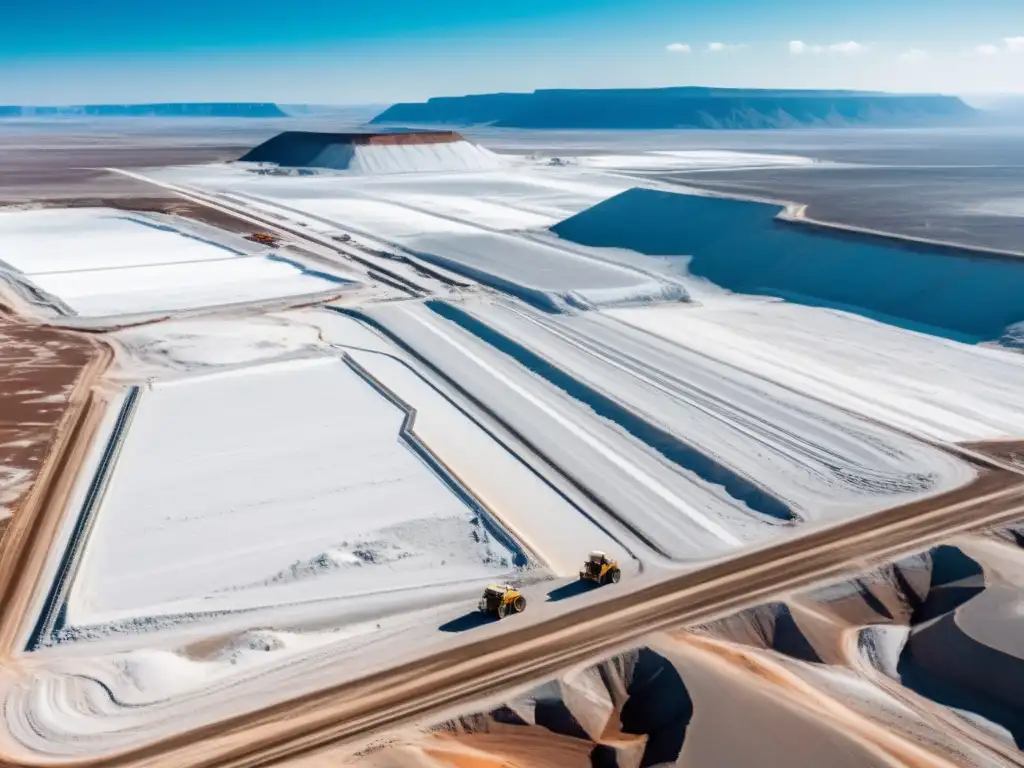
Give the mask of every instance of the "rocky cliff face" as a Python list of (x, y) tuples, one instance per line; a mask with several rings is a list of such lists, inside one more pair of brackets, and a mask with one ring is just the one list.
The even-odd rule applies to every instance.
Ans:
[(974, 119), (979, 114), (957, 97), (938, 95), (904, 95), (843, 91), (796, 91), (688, 88), (594, 90), (542, 90), (529, 94), (491, 94), (429, 99), (426, 103), (396, 104), (374, 118), (373, 123), (472, 125), (538, 129), (660, 129), (683, 128), (724, 129), (761, 129), (807, 127), (941, 125), (962, 123)]

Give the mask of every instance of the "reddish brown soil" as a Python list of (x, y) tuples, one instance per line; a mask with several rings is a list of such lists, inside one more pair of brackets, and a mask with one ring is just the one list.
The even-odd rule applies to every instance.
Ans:
[(47, 562), (54, 538), (59, 529), (80, 468), (98, 432), (107, 404), (94, 388), (113, 360), (113, 349), (96, 342), (91, 358), (82, 369), (66, 396), (67, 400), (60, 422), (54, 426), (46, 457), (29, 491), (24, 497), (14, 518), (10, 520), (0, 554), (0, 658), (8, 657), (18, 648), (23, 621)]
[(460, 134), (454, 131), (424, 131), (426, 132), (406, 133), (352, 134), (352, 143), (358, 145), (392, 146), (401, 145), (415, 145), (449, 143), (465, 140)]
[(124, 211), (151, 212), (183, 217), (225, 230), (242, 234), (253, 233), (253, 225), (237, 218), (230, 214), (175, 196), (160, 197), (148, 196), (126, 196), (124, 197), (85, 197), (69, 199), (52, 199), (38, 203), (39, 207), (52, 208), (111, 208)]
[(442, 734), (435, 734), (428, 738), (422, 748), (427, 755), (453, 768), (590, 768), (592, 745), (584, 741), (552, 733), (539, 728), (531, 729), (525, 728), (518, 732), (463, 734), (453, 737)]
[(964, 447), (1020, 467), (1024, 470), (1024, 440), (1008, 440), (1004, 441), (994, 441), (971, 443), (965, 443)]
[[(75, 334), (58, 330), (20, 324), (5, 318), (0, 318), (0, 518), (15, 514), (31, 486), (48, 451), (58, 425), (66, 409), (68, 394), (86, 363), (93, 357), (95, 349), (92, 344)], [(6, 529), (6, 523), (0, 523), (0, 530)]]

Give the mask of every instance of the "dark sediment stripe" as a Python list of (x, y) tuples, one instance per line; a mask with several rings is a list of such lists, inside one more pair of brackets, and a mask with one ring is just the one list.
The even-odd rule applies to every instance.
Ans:
[(439, 300), (432, 300), (426, 303), (437, 314), (467, 330), (593, 410), (596, 414), (612, 422), (680, 467), (693, 473), (706, 482), (720, 486), (732, 497), (742, 502), (753, 511), (780, 520), (791, 521), (796, 518), (786, 504), (755, 484), (664, 430), (649, 423), (612, 399), (573, 377), (533, 352), (458, 308)]

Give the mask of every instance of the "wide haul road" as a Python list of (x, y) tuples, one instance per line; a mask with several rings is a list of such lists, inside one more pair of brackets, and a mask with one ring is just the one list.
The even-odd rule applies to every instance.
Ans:
[(1024, 482), (1019, 474), (999, 469), (985, 472), (971, 485), (938, 497), (856, 519), (717, 562), (669, 580), (629, 589), (628, 583), (612, 589), (608, 600), (539, 623), (520, 627), (510, 620), (507, 632), (456, 649), (156, 742), (132, 751), (77, 763), (93, 766), (147, 766), (151, 768), (179, 768), (183, 765), (236, 767), (264, 765), (332, 743), (365, 739), (377, 731), (433, 717), (553, 675), (566, 667), (637, 644), (644, 635), (664, 628), (703, 622), (816, 583), (833, 579), (928, 547), (959, 532), (1006, 523), (1024, 515)]

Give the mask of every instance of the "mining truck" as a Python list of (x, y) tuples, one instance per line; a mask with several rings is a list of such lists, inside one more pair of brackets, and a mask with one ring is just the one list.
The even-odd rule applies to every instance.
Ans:
[(245, 239), (261, 244), (273, 247), (275, 247), (279, 244), (279, 240), (276, 236), (266, 233), (258, 232), (246, 236)]
[(604, 552), (592, 550), (579, 573), (580, 580), (593, 582), (601, 585), (619, 582), (621, 575), (621, 571), (616, 561), (609, 558)]
[(519, 590), (510, 585), (492, 585), (486, 587), (478, 606), (479, 611), (493, 615), (500, 619), (512, 613), (521, 613), (526, 608), (526, 600)]

